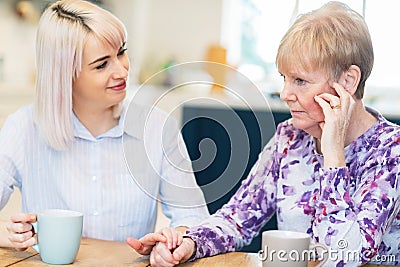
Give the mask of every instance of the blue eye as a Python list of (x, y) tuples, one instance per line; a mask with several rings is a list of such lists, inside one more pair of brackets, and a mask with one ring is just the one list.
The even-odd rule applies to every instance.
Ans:
[(295, 81), (296, 84), (302, 86), (300, 85), (304, 85), (306, 82), (306, 81), (300, 78), (296, 78)]
[(118, 56), (120, 56), (124, 54), (125, 54), (125, 53), (127, 50), (127, 48), (125, 48), (123, 49), (118, 52)]
[(98, 69), (102, 69), (106, 67), (107, 63), (107, 61), (105, 61), (100, 65), (95, 68)]

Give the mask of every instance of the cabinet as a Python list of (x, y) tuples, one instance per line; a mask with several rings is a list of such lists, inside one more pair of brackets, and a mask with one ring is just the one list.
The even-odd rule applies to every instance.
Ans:
[[(246, 178), (251, 168), (257, 160), (258, 155), (275, 132), (277, 123), (290, 118), (290, 114), (286, 112), (253, 111), (245, 109), (228, 109), (199, 106), (184, 106), (183, 111), (182, 132), (193, 166), (197, 182), (202, 189), (206, 199), (210, 213), (212, 214), (228, 201), (240, 186), (242, 180)], [(241, 251), (252, 252), (258, 252), (261, 247), (261, 235), (257, 235), (250, 245), (244, 247)], [(276, 217), (274, 216), (263, 228), (261, 232), (270, 229), (277, 229)]]
[(386, 116), (386, 119), (398, 125), (400, 125), (400, 117), (392, 116)]

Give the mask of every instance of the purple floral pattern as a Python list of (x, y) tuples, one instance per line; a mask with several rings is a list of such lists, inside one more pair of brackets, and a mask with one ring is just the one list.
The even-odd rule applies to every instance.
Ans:
[[(345, 148), (346, 167), (323, 169), (323, 156), (316, 152), (314, 138), (303, 131), (296, 129), (289, 120), (279, 125), (276, 133), (260, 154), (247, 179), (243, 181), (240, 188), (227, 204), (199, 226), (190, 229), (186, 232), (197, 244), (196, 258), (203, 257), (236, 250), (249, 243), (276, 211), (278, 220), (278, 229), (305, 232), (310, 234), (313, 242), (323, 243), (331, 249), (357, 251), (363, 258), (352, 261), (343, 257), (328, 261), (327, 266), (356, 266), (371, 260), (376, 263), (400, 265), (400, 188), (398, 180), (400, 169), (400, 127), (389, 122), (373, 109), (367, 109), (378, 118), (378, 122), (360, 137)], [(379, 261), (384, 255), (388, 259), (391, 254), (390, 261)], [(345, 249), (339, 245), (343, 240), (347, 243)]]

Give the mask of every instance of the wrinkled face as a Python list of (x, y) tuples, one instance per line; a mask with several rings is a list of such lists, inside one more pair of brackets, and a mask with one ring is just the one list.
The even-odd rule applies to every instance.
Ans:
[(295, 127), (303, 130), (315, 137), (319, 138), (321, 134), (319, 123), (324, 121), (324, 115), (321, 108), (318, 103), (314, 100), (314, 96), (324, 93), (328, 93), (337, 95), (335, 90), (330, 85), (329, 79), (325, 72), (318, 70), (310, 71), (306, 71), (300, 68), (290, 68), (286, 71), (279, 71), (284, 78), (284, 86), (280, 96), (282, 100), (286, 102), (290, 110), (292, 117), (292, 121)]
[(102, 110), (110, 108), (119, 103), (125, 98), (126, 92), (126, 81), (128, 76), (129, 66), (129, 60), (126, 52), (126, 48), (122, 46), (118, 49), (114, 49), (112, 46), (106, 45), (100, 42), (91, 35), (85, 44), (82, 57), (82, 69), (78, 77), (74, 80), (72, 93), (73, 101), (73, 106), (83, 106), (91, 110)]

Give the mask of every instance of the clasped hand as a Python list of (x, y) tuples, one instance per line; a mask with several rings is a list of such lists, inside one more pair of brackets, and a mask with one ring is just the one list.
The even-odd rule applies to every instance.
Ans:
[(194, 242), (189, 238), (183, 238), (182, 233), (173, 228), (164, 228), (157, 232), (148, 234), (138, 240), (134, 238), (127, 238), (127, 243), (141, 255), (150, 255), (150, 264), (154, 267), (171, 267), (188, 260), (193, 253), (194, 247)]

